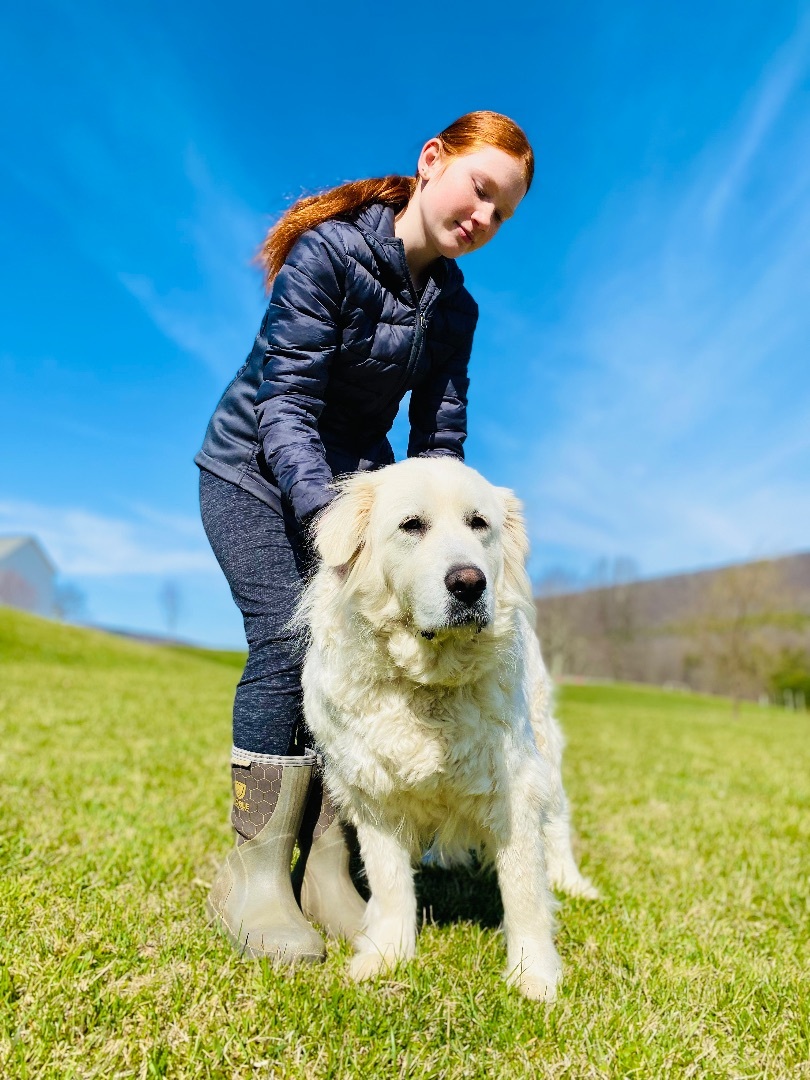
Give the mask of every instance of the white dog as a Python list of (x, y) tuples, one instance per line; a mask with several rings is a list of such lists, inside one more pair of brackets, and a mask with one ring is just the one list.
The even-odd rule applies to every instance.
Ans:
[(306, 719), (323, 753), (326, 783), (343, 816), (356, 827), (371, 893), (362, 933), (356, 938), (351, 974), (361, 980), (414, 955), (417, 925), (413, 865), (430, 844), (444, 863), (476, 849), (496, 864), (503, 904), (508, 957), (506, 977), (528, 997), (553, 1000), (561, 965), (553, 941), (555, 904), (548, 883), (574, 894), (596, 896), (591, 883), (580, 875), (571, 853), (567, 804), (561, 777), (562, 736), (551, 712), (551, 688), (532, 627), (533, 605), (525, 564), (527, 541), (519, 503), (510, 491), (493, 487), (472, 469), (449, 459), (413, 459), (373, 472), (357, 474), (340, 484), (340, 493), (318, 522), (316, 542), (322, 561), (304, 596), (298, 618), (310, 636), (303, 678)]

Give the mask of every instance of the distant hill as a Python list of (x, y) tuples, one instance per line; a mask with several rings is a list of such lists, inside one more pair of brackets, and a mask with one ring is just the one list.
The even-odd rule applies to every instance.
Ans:
[(0, 664), (33, 660), (81, 666), (150, 665), (159, 667), (184, 662), (185, 658), (233, 667), (237, 670), (244, 666), (245, 652), (208, 649), (162, 639), (148, 639), (97, 628), (72, 625), (20, 611), (0, 603)]
[(753, 698), (766, 694), (784, 700), (785, 690), (805, 695), (803, 671), (810, 681), (810, 552), (768, 560), (759, 560), (716, 569), (643, 580), (617, 582), (586, 590), (552, 592), (537, 597), (538, 629), (547, 663), (555, 674), (625, 679)]

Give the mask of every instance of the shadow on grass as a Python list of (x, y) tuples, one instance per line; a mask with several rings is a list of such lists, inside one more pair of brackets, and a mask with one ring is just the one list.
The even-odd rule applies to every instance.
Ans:
[(470, 868), (443, 869), (426, 866), (421, 867), (416, 877), (418, 909), (428, 923), (446, 925), (462, 921), (474, 923), (486, 928), (497, 928), (503, 920), (503, 909), (495, 872), (474, 865)]
[[(483, 868), (474, 862), (470, 868), (443, 869), (432, 866), (421, 866), (416, 873), (417, 910), (420, 924), (424, 921), (436, 925), (447, 925), (459, 922), (470, 922), (486, 928), (496, 928), (502, 923), (503, 911), (499, 888), (494, 871)], [(369, 895), (368, 884), (364, 874), (356, 840), (352, 836), (351, 849), (351, 875), (360, 893), (367, 899)]]

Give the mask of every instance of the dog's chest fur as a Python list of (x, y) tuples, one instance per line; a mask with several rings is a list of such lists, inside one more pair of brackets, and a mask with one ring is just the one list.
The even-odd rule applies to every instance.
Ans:
[(439, 791), (450, 794), (482, 794), (491, 790), (496, 778), (496, 764), (502, 756), (500, 749), (506, 732), (504, 719), (512, 712), (510, 696), (493, 678), (491, 685), (451, 689), (418, 687), (406, 693), (395, 694), (392, 716), (388, 703), (381, 702), (383, 714), (379, 728), (373, 716), (365, 716), (369, 726), (370, 748), (381, 763), (396, 779), (397, 786), (404, 786), (427, 798)]
[(503, 782), (503, 772), (524, 744), (522, 733), (512, 729), (516, 716), (526, 715), (526, 708), (521, 708), (522, 680), (514, 667), (496, 667), (464, 687), (421, 686), (403, 677), (385, 680), (363, 678), (361, 665), (351, 668), (334, 659), (346, 654), (330, 650), (325, 657), (315, 649), (309, 655), (305, 684), (312, 688), (307, 695), (307, 715), (315, 734), (327, 750), (327, 771), (342, 803), (356, 806), (367, 799), (379, 809), (407, 818), (429, 830), (449, 816), (486, 819), (491, 795)]

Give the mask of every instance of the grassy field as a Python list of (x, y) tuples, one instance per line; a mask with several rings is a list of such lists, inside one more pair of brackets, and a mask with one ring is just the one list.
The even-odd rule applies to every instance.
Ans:
[(504, 957), (497, 888), (488, 875), (422, 873), (419, 893), (426, 918), (417, 961), (390, 978), (357, 989), (345, 978), (346, 948), (333, 948), (325, 965), (288, 975), (238, 958), (204, 925), (203, 900), (216, 865), (229, 846), (229, 712), (239, 668), (238, 656), (154, 648), (36, 620), (0, 608), (0, 871), (0, 1075), (5, 1078), (224, 1077), (651, 1077), (810, 1077), (810, 920), (807, 913), (810, 846), (810, 717), (749, 706), (735, 719), (725, 701), (619, 686), (567, 687), (559, 704), (568, 739), (566, 776), (578, 826), (580, 862), (604, 893), (600, 902), (562, 900), (558, 941), (566, 972), (557, 1005), (529, 1004), (499, 980)]

